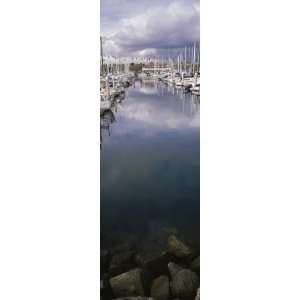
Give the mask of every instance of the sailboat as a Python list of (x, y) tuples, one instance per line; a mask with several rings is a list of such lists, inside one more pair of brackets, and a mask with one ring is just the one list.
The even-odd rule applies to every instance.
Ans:
[(198, 73), (196, 73), (194, 79), (194, 81), (191, 88), (190, 89), (192, 93), (196, 95), (200, 95), (200, 74)]

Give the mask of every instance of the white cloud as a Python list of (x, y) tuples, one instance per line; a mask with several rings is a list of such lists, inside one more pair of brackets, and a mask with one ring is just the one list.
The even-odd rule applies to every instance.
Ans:
[(121, 48), (114, 40), (110, 39), (105, 39), (103, 43), (103, 49), (104, 55), (118, 56), (119, 55), (122, 53), (122, 49)]
[[(111, 38), (118, 47), (120, 51), (127, 53), (136, 53), (139, 55), (151, 55), (154, 49), (180, 48), (199, 39), (200, 24), (199, 5), (198, 1), (175, 0), (167, 3), (163, 1), (153, 3), (153, 7), (142, 10), (131, 16), (124, 16), (113, 22), (113, 32), (111, 32)], [(141, 8), (141, 3), (138, 7)]]
[(138, 51), (135, 53), (139, 56), (151, 56), (157, 54), (157, 50), (153, 48), (147, 48), (140, 51)]

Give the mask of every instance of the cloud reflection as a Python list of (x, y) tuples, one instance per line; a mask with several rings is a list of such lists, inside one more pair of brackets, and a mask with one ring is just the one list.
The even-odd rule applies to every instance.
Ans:
[(137, 88), (139, 90), (131, 89), (123, 104), (118, 106), (118, 112), (116, 115), (116, 121), (122, 123), (122, 126), (117, 126), (114, 132), (114, 135), (134, 134), (143, 134), (150, 136), (160, 133), (172, 131), (181, 131), (189, 129), (199, 129), (200, 125), (199, 100), (190, 94), (173, 95), (165, 86), (153, 86), (149, 83)]

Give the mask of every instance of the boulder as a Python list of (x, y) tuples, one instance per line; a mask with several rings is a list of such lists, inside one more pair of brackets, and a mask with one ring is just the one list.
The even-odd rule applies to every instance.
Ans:
[(163, 253), (165, 252), (159, 253), (153, 253), (147, 252), (149, 253), (141, 253), (136, 256), (136, 264), (140, 267), (149, 271), (152, 277), (153, 278), (154, 278), (160, 275), (164, 275), (168, 274), (168, 269), (167, 265), (170, 260), (168, 253)]
[(106, 272), (109, 266), (110, 258), (111, 258), (110, 253), (108, 250), (105, 250), (101, 249), (100, 252), (100, 263), (101, 261), (100, 265), (101, 275)]
[(120, 265), (134, 260), (133, 259), (135, 252), (133, 251), (125, 251), (127, 252), (123, 252), (113, 255), (110, 266), (116, 265)]
[(190, 269), (198, 274), (199, 274), (200, 270), (200, 256), (199, 256), (193, 260), (190, 265)]
[(200, 300), (200, 288), (198, 288), (197, 294), (195, 300)]
[(169, 277), (163, 275), (159, 277), (154, 280), (151, 289), (151, 297), (156, 300), (167, 300), (169, 299), (170, 291)]
[(173, 261), (174, 256), (166, 251), (166, 246), (168, 237), (176, 232), (176, 230), (172, 228), (168, 227), (163, 223), (155, 220), (149, 220), (147, 228), (147, 234), (139, 243), (139, 253), (136, 257), (136, 262), (140, 267), (149, 271), (153, 279), (161, 275), (168, 275), (168, 270), (167, 265), (169, 261)]
[(116, 298), (112, 300), (153, 300), (152, 298), (146, 297), (125, 297), (123, 298)]
[(184, 268), (172, 262), (171, 261), (168, 265), (169, 272), (172, 279), (174, 279), (175, 275), (180, 271), (184, 269)]
[(198, 288), (200, 284), (198, 276), (193, 272), (192, 271), (187, 269), (183, 269), (178, 272), (175, 276), (171, 283), (171, 288), (172, 294), (173, 296), (178, 298), (181, 300), (194, 300), (196, 296)]
[(112, 289), (114, 297), (128, 297), (141, 296), (145, 296), (145, 288), (144, 284), (143, 273), (141, 269), (138, 268), (122, 274), (114, 277), (110, 279), (110, 285)]
[(103, 299), (111, 299), (112, 295), (112, 293), (111, 289), (109, 285), (109, 281), (108, 274), (104, 274), (103, 278), (100, 282), (100, 294)]
[(188, 246), (182, 241), (178, 239), (175, 235), (172, 235), (168, 238), (167, 245), (168, 252), (179, 258), (185, 258), (189, 257), (194, 254), (193, 253), (192, 249)]
[(135, 267), (134, 259), (135, 253), (134, 251), (127, 251), (119, 253), (113, 255), (110, 264), (109, 268), (109, 272), (110, 276), (114, 276), (119, 275), (132, 269)]
[(122, 253), (125, 252), (130, 251), (134, 251), (136, 248), (135, 244), (132, 240), (131, 242), (130, 236), (129, 238), (130, 240), (126, 242), (119, 244), (111, 249), (111, 253), (114, 254)]

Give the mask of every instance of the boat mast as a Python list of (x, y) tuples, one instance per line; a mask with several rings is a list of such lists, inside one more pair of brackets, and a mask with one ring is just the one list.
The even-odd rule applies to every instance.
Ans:
[(187, 68), (186, 63), (186, 45), (185, 47), (185, 66), (184, 70), (185, 68), (185, 73), (187, 73), (186, 66)]
[(200, 74), (200, 43), (199, 41), (198, 55), (198, 71)]
[(196, 53), (195, 50), (196, 52), (195, 48), (196, 44), (194, 43), (193, 59), (193, 66), (192, 71), (193, 69), (193, 75), (195, 71), (195, 55)]
[(104, 72), (103, 57), (103, 51), (102, 42), (102, 38), (100, 35), (100, 43), (101, 57), (101, 74), (105, 73)]

